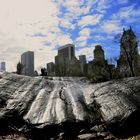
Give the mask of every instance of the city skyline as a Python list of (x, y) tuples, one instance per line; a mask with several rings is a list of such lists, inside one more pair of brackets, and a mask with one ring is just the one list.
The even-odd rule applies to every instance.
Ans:
[(45, 67), (46, 63), (54, 61), (54, 56), (56, 56), (58, 47), (71, 43), (75, 45), (77, 59), (79, 55), (86, 55), (88, 61), (92, 60), (94, 47), (97, 44), (101, 45), (105, 51), (105, 56), (108, 58), (118, 56), (120, 49), (120, 45), (113, 42), (114, 36), (119, 33), (123, 33), (123, 26), (127, 29), (131, 26), (134, 31), (139, 37), (140, 29), (138, 22), (140, 19), (140, 2), (132, 0), (116, 0), (114, 4), (112, 0), (93, 0), (89, 1), (85, 0), (70, 0), (72, 1), (64, 0), (35, 0), (37, 1), (29, 0), (16, 0), (10, 1), (6, 0), (4, 1), (0, 0), (0, 18), (1, 22), (0, 27), (0, 60), (4, 60), (7, 65), (7, 71), (16, 71), (16, 66), (20, 59), (20, 55), (24, 52), (29, 51), (34, 51), (36, 60), (35, 69), (38, 70), (42, 67)]

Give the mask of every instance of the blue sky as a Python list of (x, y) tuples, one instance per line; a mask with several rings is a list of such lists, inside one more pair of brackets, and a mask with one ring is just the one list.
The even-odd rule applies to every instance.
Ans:
[(46, 66), (46, 63), (49, 62), (54, 61), (54, 57), (57, 53), (57, 48), (68, 43), (72, 43), (75, 44), (76, 50), (76, 56), (83, 54), (87, 55), (88, 60), (93, 60), (93, 54), (94, 46), (98, 44), (102, 45), (105, 51), (105, 54), (107, 59), (119, 56), (119, 43), (114, 43), (114, 38), (118, 33), (122, 33), (123, 28), (129, 29), (130, 25), (136, 34), (140, 39), (140, 0), (75, 0), (11, 0), (13, 1), (5, 0), (0, 0), (0, 22), (1, 20), (0, 29), (0, 46), (1, 50), (0, 55), (0, 60), (6, 61), (8, 71), (15, 71), (17, 62), (20, 60), (20, 55), (24, 52), (30, 50), (35, 51), (35, 67), (38, 71), (42, 67)]
[[(115, 0), (117, 1), (111, 0), (96, 0), (92, 1), (84, 0), (78, 3), (77, 6), (76, 6), (72, 3), (76, 3), (78, 2), (70, 2), (67, 4), (62, 4), (60, 9), (61, 13), (60, 12), (60, 17), (64, 17), (68, 18), (70, 24), (74, 25), (75, 26), (74, 30), (73, 28), (66, 27), (60, 28), (65, 32), (71, 33), (71, 37), (73, 41), (76, 45), (76, 49), (77, 51), (81, 50), (85, 50), (85, 48), (93, 48), (94, 44), (101, 44), (103, 47), (105, 51), (106, 57), (108, 59), (114, 57), (119, 56), (119, 44), (118, 44), (114, 42), (114, 38), (117, 34), (122, 33), (123, 29), (124, 28), (128, 29), (131, 26), (138, 36), (140, 32), (139, 20), (140, 22), (140, 1), (138, 0)], [(89, 55), (88, 59), (92, 59), (94, 57), (89, 54)], [(84, 51), (80, 53), (84, 54)], [(72, 17), (70, 20), (70, 16)]]

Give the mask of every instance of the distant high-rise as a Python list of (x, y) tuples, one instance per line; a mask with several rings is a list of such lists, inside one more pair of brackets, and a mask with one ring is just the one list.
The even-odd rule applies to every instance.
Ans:
[(85, 72), (86, 59), (86, 56), (84, 55), (80, 55), (79, 58), (81, 69), (81, 73), (84, 74)]
[(34, 76), (34, 52), (30, 51), (28, 51), (24, 53), (21, 55), (21, 63), (23, 67), (22, 68), (22, 74), (25, 75), (30, 76)]
[(104, 61), (105, 60), (104, 51), (102, 48), (102, 46), (98, 45), (96, 45), (94, 51), (94, 60), (97, 61)]
[(80, 55), (79, 58), (80, 62), (84, 64), (86, 64), (86, 56), (84, 55)]
[(125, 30), (124, 28), (123, 32), (120, 42), (121, 43), (120, 48), (120, 56), (126, 57), (126, 53), (130, 54), (131, 53), (135, 54), (133, 55), (138, 55), (138, 42), (136, 36), (133, 31), (131, 27), (129, 28), (131, 29)]
[(47, 74), (50, 76), (54, 76), (55, 74), (55, 64), (52, 62), (48, 63), (47, 64)]
[(108, 65), (107, 60), (105, 60), (104, 50), (103, 50), (101, 45), (96, 45), (94, 50), (93, 53), (94, 57), (93, 61), (89, 62), (88, 67), (87, 73), (92, 77), (94, 77), (95, 82), (98, 78), (98, 80), (100, 79), (101, 81), (101, 78), (104, 82), (104, 78), (107, 78), (108, 76), (107, 70), (106, 69)]
[(4, 62), (0, 62), (0, 72), (2, 72), (6, 71), (6, 63)]
[(58, 56), (62, 55), (61, 56), (63, 57), (69, 59), (67, 60), (72, 60), (75, 56), (75, 46), (72, 44), (68, 44), (63, 46), (59, 48), (58, 49)]
[[(80, 66), (78, 66), (78, 62), (79, 62), (75, 56), (75, 46), (72, 44), (68, 44), (66, 45), (65, 45), (59, 48), (58, 50), (58, 54), (55, 58), (55, 72), (57, 76), (65, 76), (74, 75), (74, 71), (73, 73), (74, 70), (76, 75), (76, 71), (78, 71), (77, 73), (79, 72)], [(73, 69), (75, 68), (76, 70)]]

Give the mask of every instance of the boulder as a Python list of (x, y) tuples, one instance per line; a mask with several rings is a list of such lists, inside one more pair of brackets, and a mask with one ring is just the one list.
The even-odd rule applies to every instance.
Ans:
[(18, 75), (6, 73), (2, 75), (2, 79), (0, 79), (0, 97), (1, 105), (0, 118), (8, 117), (8, 113), (10, 117), (12, 115), (16, 112), (15, 111), (22, 117), (24, 121), (33, 125), (38, 128), (42, 128), (48, 125), (53, 125), (60, 124), (66, 122), (78, 122), (87, 120), (88, 121), (92, 123), (95, 119), (95, 117), (94, 112), (90, 111), (90, 108), (86, 105), (88, 104), (88, 100), (85, 96), (86, 92), (84, 90), (88, 90), (88, 88), (87, 84), (83, 83), (79, 78), (57, 78), (49, 79), (45, 79), (45, 77), (39, 77), (33, 78), (25, 76), (20, 76)]
[(22, 125), (26, 125), (32, 129), (48, 129), (48, 126), (53, 128), (49, 130), (53, 130), (57, 131), (60, 126), (64, 126), (62, 127), (68, 126), (73, 129), (74, 128), (80, 130), (78, 124), (84, 128), (85, 124), (92, 124), (92, 128), (99, 120), (104, 122), (113, 133), (120, 133), (123, 135), (132, 133), (139, 132), (140, 129), (135, 126), (139, 124), (140, 110), (140, 77), (135, 77), (124, 79), (111, 81), (97, 84), (93, 84), (85, 78), (81, 77), (55, 77), (51, 78), (47, 77), (31, 77), (19, 75), (9, 73), (5, 73), (1, 75), (0, 84), (0, 123), (7, 123), (7, 125), (16, 125), (20, 123), (20, 128)]

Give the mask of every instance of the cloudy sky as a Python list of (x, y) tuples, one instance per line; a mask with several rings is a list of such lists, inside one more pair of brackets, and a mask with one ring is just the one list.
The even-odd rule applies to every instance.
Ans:
[(41, 67), (46, 66), (46, 62), (54, 61), (54, 57), (57, 53), (57, 48), (68, 43), (72, 43), (75, 44), (77, 56), (81, 54), (86, 54), (88, 60), (92, 60), (93, 56), (93, 49), (96, 44), (101, 44), (105, 50), (105, 54), (107, 59), (119, 55), (119, 44), (113, 42), (115, 34), (122, 33), (123, 27), (128, 28), (132, 26), (133, 30), (140, 36), (140, 0), (75, 0), (0, 0), (0, 61), (6, 61), (6, 66), (8, 71), (15, 71), (17, 62), (20, 60), (20, 55), (24, 52), (30, 50), (35, 52), (35, 67), (38, 71)]

